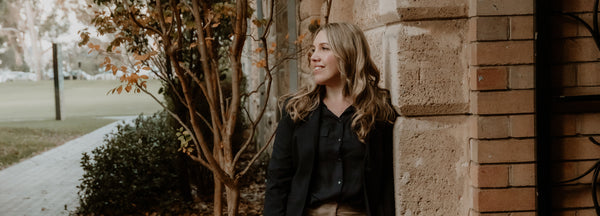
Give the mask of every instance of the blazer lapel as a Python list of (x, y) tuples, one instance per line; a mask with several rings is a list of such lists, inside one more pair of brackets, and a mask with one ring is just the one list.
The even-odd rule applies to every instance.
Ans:
[(319, 125), (320, 120), (321, 108), (319, 107), (309, 115), (305, 123), (300, 125), (297, 129), (297, 142), (299, 154), (300, 158), (301, 162), (306, 162), (311, 163), (311, 168), (314, 161), (315, 150), (318, 146), (318, 143), (320, 124)]

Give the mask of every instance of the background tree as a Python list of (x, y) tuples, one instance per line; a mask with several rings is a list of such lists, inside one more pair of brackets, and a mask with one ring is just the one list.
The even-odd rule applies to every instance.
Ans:
[[(200, 1), (158, 0), (93, 0), (98, 5), (92, 22), (100, 34), (113, 34), (116, 38), (105, 48), (89, 42), (89, 33), (83, 31), (81, 44), (99, 52), (107, 53), (103, 67), (116, 73), (120, 71), (125, 74), (121, 77), (123, 84), (111, 90), (110, 93), (133, 92), (145, 92), (157, 100), (182, 127), (180, 138), (183, 150), (191, 158), (211, 170), (214, 175), (215, 184), (214, 201), (214, 215), (222, 215), (224, 193), (226, 198), (228, 215), (237, 215), (240, 196), (240, 180), (268, 145), (256, 150), (244, 166), (240, 165), (242, 156), (248, 149), (254, 137), (257, 125), (262, 117), (268, 103), (263, 104), (257, 116), (251, 116), (243, 110), (242, 104), (247, 97), (259, 91), (251, 89), (244, 93), (242, 71), (242, 54), (246, 40), (258, 41), (263, 47), (254, 50), (254, 54), (263, 57), (252, 62), (254, 66), (262, 68), (266, 75), (260, 86), (266, 88), (265, 94), (269, 94), (271, 86), (273, 69), (284, 60), (295, 56), (295, 53), (287, 53), (285, 49), (276, 49), (277, 43), (268, 43), (267, 38), (271, 27), (274, 1), (269, 2), (269, 19), (253, 19), (253, 24), (262, 29), (261, 33), (247, 31), (253, 10), (246, 0), (229, 1), (225, 0)], [(139, 73), (145, 70), (151, 70), (166, 83), (167, 87), (175, 89), (175, 99), (184, 106), (185, 113), (178, 113), (169, 109), (164, 103), (146, 89), (146, 76)], [(236, 149), (233, 140), (243, 132), (235, 129), (236, 124), (240, 119), (241, 114), (247, 114), (249, 137)], [(118, 47), (123, 47), (125, 52), (131, 53), (131, 65), (116, 63), (111, 60), (122, 52)], [(197, 112), (199, 104), (207, 104), (209, 111), (207, 115)], [(278, 60), (273, 64), (272, 59)], [(208, 132), (202, 128), (208, 128)]]

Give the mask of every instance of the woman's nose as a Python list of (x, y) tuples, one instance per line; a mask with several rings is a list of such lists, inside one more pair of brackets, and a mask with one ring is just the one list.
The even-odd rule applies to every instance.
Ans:
[(310, 57), (311, 62), (315, 62), (319, 60), (320, 60), (320, 58), (317, 53), (318, 52), (314, 52)]

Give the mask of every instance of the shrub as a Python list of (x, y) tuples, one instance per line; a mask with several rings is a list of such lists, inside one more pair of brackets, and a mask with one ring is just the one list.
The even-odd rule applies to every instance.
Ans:
[(185, 173), (185, 167), (180, 165), (183, 156), (178, 151), (180, 144), (173, 129), (166, 123), (165, 112), (148, 117), (140, 116), (134, 120), (133, 125), (117, 125), (117, 131), (106, 136), (104, 145), (93, 150), (90, 155), (84, 153), (81, 163), (84, 173), (79, 190), (80, 201), (79, 214), (104, 215), (143, 214), (148, 212), (169, 213), (176, 213), (183, 209), (180, 208), (189, 196), (189, 186)]

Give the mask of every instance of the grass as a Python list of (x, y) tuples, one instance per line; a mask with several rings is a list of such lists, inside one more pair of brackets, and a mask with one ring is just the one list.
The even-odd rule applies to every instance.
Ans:
[[(63, 121), (55, 121), (54, 96), (53, 82), (49, 81), (0, 83), (0, 169), (62, 144), (110, 123), (116, 120), (102, 117), (115, 116), (128, 116), (142, 114), (150, 114), (160, 110), (160, 106), (147, 95), (141, 94), (106, 95), (109, 89), (119, 86), (117, 81), (76, 81), (64, 80)], [(155, 94), (160, 85), (158, 81), (150, 81), (149, 90)]]

